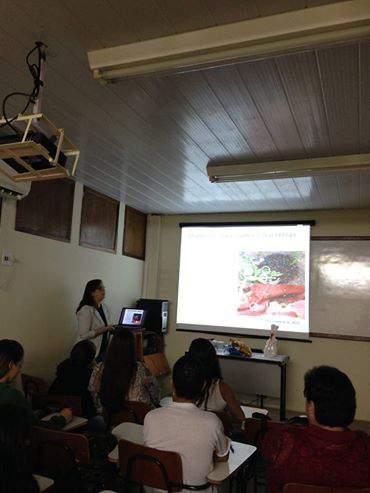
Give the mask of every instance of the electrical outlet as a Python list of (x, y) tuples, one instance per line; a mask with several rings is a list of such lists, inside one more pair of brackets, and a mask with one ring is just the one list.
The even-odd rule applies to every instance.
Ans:
[(10, 252), (4, 252), (6, 251), (2, 252), (1, 260), (1, 264), (5, 266), (12, 266), (14, 262), (14, 258), (12, 253)]

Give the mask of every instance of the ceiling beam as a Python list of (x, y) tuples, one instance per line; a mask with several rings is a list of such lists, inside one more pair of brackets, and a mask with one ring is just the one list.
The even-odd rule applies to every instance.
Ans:
[(352, 0), (343, 2), (311, 8), (214, 27), (130, 44), (88, 52), (89, 64), (95, 78), (110, 81), (131, 77), (177, 73), (207, 68), (294, 51), (366, 37), (370, 35), (370, 0)]

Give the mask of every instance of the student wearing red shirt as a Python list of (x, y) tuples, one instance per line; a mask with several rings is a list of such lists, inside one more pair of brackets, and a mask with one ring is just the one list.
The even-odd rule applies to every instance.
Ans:
[(283, 428), (278, 433), (272, 432), (267, 434), (263, 444), (262, 452), (268, 463), (268, 493), (281, 493), (285, 484), (295, 483), (336, 487), (370, 487), (370, 438), (366, 433), (351, 431), (347, 428), (354, 420), (356, 408), (356, 400), (355, 389), (347, 376), (335, 368), (322, 366), (314, 368), (306, 373), (304, 393), (306, 400), (306, 411), (309, 423), (309, 427)]

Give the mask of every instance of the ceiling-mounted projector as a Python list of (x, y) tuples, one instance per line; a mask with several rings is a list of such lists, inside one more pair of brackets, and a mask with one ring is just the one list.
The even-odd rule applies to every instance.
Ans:
[[(46, 56), (45, 52), (46, 46), (41, 42), (36, 42), (34, 48), (26, 55), (26, 61), (33, 80), (33, 90), (29, 93), (13, 91), (5, 97), (2, 104), (3, 116), (0, 120), (0, 193), (8, 197), (22, 198), (28, 194), (31, 182), (69, 177), (75, 173), (79, 156), (79, 150), (65, 135), (64, 130), (54, 125), (41, 111), (41, 97), (44, 85), (44, 71)], [(7, 114), (7, 102), (15, 96), (27, 97), (27, 101), (21, 113), (12, 117)], [(36, 52), (39, 60), (35, 62), (30, 59)], [(12, 182), (18, 184), (22, 183), (27, 185), (21, 186), (8, 186)], [(26, 114), (28, 109), (33, 104), (33, 110), (32, 114)]]
[[(0, 120), (0, 126), (4, 125), (0, 132), (0, 161), (0, 171), (14, 181), (37, 181), (67, 177), (75, 173), (79, 156), (79, 151), (64, 134), (64, 130), (56, 127), (45, 115), (40, 113), (16, 117), (12, 122), (12, 127), (16, 128), (18, 133), (11, 133), (7, 130), (5, 118)], [(72, 158), (70, 171), (66, 168), (68, 157)]]

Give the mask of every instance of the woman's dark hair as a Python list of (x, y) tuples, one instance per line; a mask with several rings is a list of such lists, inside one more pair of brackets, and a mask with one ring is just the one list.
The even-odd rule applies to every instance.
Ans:
[(196, 404), (200, 406), (204, 404), (204, 408), (207, 409), (210, 389), (214, 382), (222, 379), (221, 371), (216, 351), (213, 345), (209, 340), (202, 338), (194, 339), (190, 346), (188, 355), (200, 363), (205, 383), (202, 394)]
[(22, 360), (24, 356), (24, 351), (22, 345), (14, 340), (4, 339), (0, 341), (0, 378), (1, 378), (8, 373), (10, 363), (18, 364)]
[(96, 306), (92, 297), (92, 293), (98, 289), (102, 286), (102, 280), (98, 279), (93, 279), (95, 280), (91, 280), (86, 284), (82, 300), (80, 302), (76, 311), (76, 313), (84, 306), (86, 305), (91, 306)]
[(74, 345), (72, 349), (70, 354), (70, 358), (72, 362), (83, 367), (88, 367), (93, 361), (95, 357), (96, 352), (96, 348), (93, 342), (89, 340), (83, 340)]
[(308, 371), (305, 375), (305, 382), (304, 395), (307, 401), (315, 403), (315, 417), (317, 422), (323, 426), (334, 427), (341, 427), (346, 428), (353, 422), (356, 410), (356, 394), (353, 385), (347, 375), (335, 368), (327, 366), (319, 366)]
[(184, 398), (191, 401), (196, 402), (201, 398), (202, 392), (204, 385), (204, 378), (202, 368), (199, 362), (187, 354), (179, 359), (174, 365), (172, 378), (177, 397)]
[(109, 416), (122, 410), (127, 397), (137, 369), (137, 364), (135, 340), (134, 335), (128, 330), (120, 330), (114, 334), (113, 338), (109, 346), (104, 366), (101, 383), (100, 398), (104, 409)]
[(27, 412), (25, 408), (8, 404), (0, 405), (0, 489), (1, 493), (35, 493), (40, 491), (36, 481), (32, 474), (31, 457), (27, 448), (27, 442), (30, 430)]

